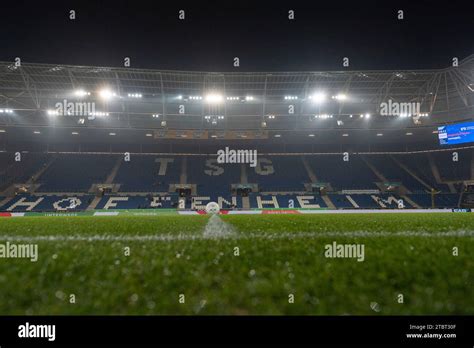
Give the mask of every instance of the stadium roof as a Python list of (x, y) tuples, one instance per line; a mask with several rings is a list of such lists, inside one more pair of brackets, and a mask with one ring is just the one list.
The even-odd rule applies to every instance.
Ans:
[[(403, 130), (415, 127), (425, 127), (474, 118), (474, 54), (459, 62), (459, 66), (436, 70), (294, 72), (212, 72), (168, 71), (122, 68), (40, 64), (0, 62), (0, 110), (10, 110), (9, 114), (0, 114), (0, 127), (77, 127), (161, 131), (178, 130), (225, 131), (288, 131), (295, 132), (317, 130), (354, 130), (391, 128)], [(381, 105), (390, 101), (400, 103), (419, 103), (420, 111), (425, 117), (414, 123), (412, 117), (382, 117)], [(73, 113), (68, 117), (54, 117), (58, 103), (92, 103), (97, 117), (93, 119)], [(104, 91), (108, 93), (109, 100), (100, 97)], [(364, 115), (372, 116), (369, 122)], [(325, 96), (324, 102), (318, 99)], [(79, 99), (77, 91), (82, 93)]]

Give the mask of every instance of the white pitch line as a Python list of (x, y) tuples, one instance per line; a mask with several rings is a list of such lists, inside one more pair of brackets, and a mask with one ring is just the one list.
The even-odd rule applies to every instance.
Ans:
[(186, 234), (168, 235), (117, 235), (107, 234), (84, 236), (86, 235), (70, 235), (66, 236), (58, 235), (41, 235), (29, 236), (21, 235), (17, 236), (7, 235), (0, 235), (0, 241), (37, 242), (43, 241), (58, 242), (86, 242), (107, 241), (112, 242), (116, 241), (125, 242), (131, 242), (135, 241), (142, 242), (161, 242), (207, 240), (232, 239), (262, 239), (273, 240), (284, 239), (307, 238), (347, 237), (352, 238), (358, 237), (367, 238), (402, 237), (423, 237), (427, 238), (434, 237), (474, 237), (474, 231), (458, 230), (460, 231), (436, 232), (410, 231), (400, 232), (373, 232), (365, 231), (343, 232), (297, 232), (291, 233), (287, 232), (279, 233), (254, 233), (236, 234), (219, 237), (201, 235)]

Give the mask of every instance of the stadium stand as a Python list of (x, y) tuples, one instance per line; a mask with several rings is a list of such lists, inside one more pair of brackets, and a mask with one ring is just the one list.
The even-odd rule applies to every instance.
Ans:
[(187, 179), (186, 184), (197, 184), (197, 195), (228, 195), (231, 191), (231, 185), (236, 184), (241, 182), (241, 164), (220, 164), (215, 157), (201, 156), (187, 156)]
[(88, 205), (93, 200), (94, 196), (90, 195), (70, 195), (66, 196), (50, 195), (18, 195), (8, 202), (2, 209), (3, 210), (12, 212), (25, 211), (67, 211), (69, 212), (74, 211), (82, 211), (86, 209)]
[(342, 154), (338, 155), (327, 155), (309, 156), (308, 160), (313, 171), (318, 181), (322, 182), (331, 183), (333, 190), (337, 191), (344, 190), (377, 189), (375, 182), (380, 181), (371, 169), (367, 165), (359, 155), (350, 155), (349, 160), (344, 162)]
[(130, 162), (122, 161), (113, 183), (120, 184), (120, 192), (167, 192), (169, 188), (169, 184), (179, 183), (180, 179), (181, 165), (181, 160), (179, 157), (159, 156), (150, 156), (132, 155)]
[[(432, 198), (436, 208), (453, 208), (458, 206), (464, 186), (464, 180), (471, 180), (472, 151), (459, 152), (460, 162), (452, 162), (452, 152), (426, 154), (394, 155), (351, 155), (349, 161), (344, 161), (342, 155), (306, 155), (309, 172), (301, 155), (261, 156), (256, 168), (241, 164), (219, 164), (215, 157), (200, 155), (188, 156), (178, 155), (133, 155), (130, 162), (124, 161), (122, 155), (108, 155), (84, 154), (78, 155), (26, 154), (21, 162), (13, 162), (13, 154), (0, 153), (1, 175), (4, 190), (0, 192), (0, 196), (11, 197), (0, 209), (11, 211), (76, 211), (88, 209), (94, 199), (93, 209), (176, 208), (179, 196), (170, 185), (182, 183), (196, 186), (194, 197), (185, 197), (186, 208), (202, 208), (208, 201), (219, 201), (224, 208), (244, 208), (244, 201), (247, 208), (286, 208), (387, 209), (398, 208), (400, 198), (406, 208), (433, 208)], [(13, 197), (5, 188), (17, 183), (25, 183), (29, 181), (36, 185), (28, 195), (18, 192)], [(230, 188), (232, 184), (258, 185), (259, 191), (250, 192), (246, 199)], [(382, 182), (381, 177), (390, 182), (400, 182), (409, 192), (385, 191), (384, 186), (375, 184)], [(115, 191), (102, 193), (95, 191), (90, 191), (94, 184), (103, 184), (108, 180), (112, 184), (120, 185)], [(311, 192), (311, 181), (330, 184), (321, 192)], [(439, 172), (439, 180), (435, 178), (434, 170)], [(430, 187), (440, 190), (431, 192)], [(32, 176), (42, 173), (37, 179)], [(68, 195), (57, 195), (66, 191)], [(77, 197), (81, 202), (72, 199)]]
[(15, 161), (15, 154), (9, 153), (0, 153), (0, 190), (5, 189), (8, 185), (25, 183), (31, 179), (35, 173), (39, 171), (44, 164), (45, 166), (47, 159), (47, 155), (31, 154), (22, 152), (20, 161)]
[(402, 163), (406, 165), (415, 175), (431, 187), (437, 190), (449, 192), (449, 188), (446, 184), (438, 183), (437, 182), (432, 171), (429, 156), (428, 154), (415, 154), (409, 155), (399, 156)]
[[(454, 194), (450, 193), (442, 193), (434, 195), (435, 207), (440, 208), (448, 208), (457, 207), (459, 199), (459, 194), (457, 193)], [(432, 208), (432, 200), (431, 195), (427, 194), (412, 194), (408, 196), (415, 202), (424, 208)]]
[(417, 192), (425, 192), (426, 187), (422, 184), (406, 171), (397, 164), (391, 157), (384, 155), (375, 155), (370, 157), (369, 161), (381, 172), (388, 181), (393, 182), (399, 182), (403, 184), (407, 189), (414, 193)]
[(96, 155), (58, 155), (50, 166), (36, 181), (40, 185), (37, 192), (86, 192), (91, 188), (92, 184), (99, 183), (103, 183), (106, 179), (108, 174), (111, 170), (116, 160), (116, 156)]
[[(7, 209), (20, 198), (46, 197), (31, 210), (52, 209), (57, 200), (82, 195), (93, 197), (91, 204), (70, 209), (148, 208), (175, 207), (179, 196), (185, 198), (186, 207), (200, 206), (207, 200), (225, 200), (242, 209), (251, 209), (266, 200), (275, 200), (280, 207), (315, 206), (330, 209), (368, 208), (373, 209), (398, 209), (400, 199), (405, 207), (424, 208), (470, 205), (474, 177), (473, 144), (469, 135), (473, 114), (471, 73), (474, 65), (474, 55), (461, 59), (456, 67), (405, 71), (391, 70), (301, 72), (222, 72), (157, 70), (22, 63), (21, 69), (12, 68), (12, 62), (0, 62), (1, 95), (5, 96), (0, 117), (0, 191), (2, 210)], [(258, 164), (217, 164), (214, 155), (229, 148), (258, 151)], [(50, 110), (54, 102), (64, 101), (66, 95), (74, 104), (97, 103), (97, 115)], [(417, 112), (381, 112), (387, 103), (401, 106), (411, 102), (420, 104)], [(454, 133), (469, 131), (457, 139), (448, 135), (448, 126)], [(149, 196), (172, 197), (158, 204)], [(314, 196), (308, 204), (301, 200), (301, 196)], [(21, 153), (21, 162), (14, 161), (17, 151)], [(124, 153), (131, 153), (130, 162), (124, 158)], [(458, 161), (453, 161), (454, 152), (458, 153)], [(440, 80), (445, 88), (436, 88)]]
[(282, 192), (289, 191), (304, 191), (304, 183), (311, 182), (308, 176), (302, 161), (301, 156), (265, 156), (259, 158), (257, 167), (247, 169), (249, 183), (258, 183), (260, 192), (274, 192), (278, 191)]
[(470, 176), (472, 152), (470, 151), (456, 151), (458, 155), (457, 156), (457, 161), (453, 160), (453, 152), (443, 152), (437, 153), (433, 155), (442, 180), (445, 181), (452, 181), (469, 180)]
[(173, 208), (172, 204), (176, 199), (176, 195), (157, 196), (153, 195), (140, 196), (126, 195), (107, 195), (102, 197), (96, 208), (99, 209), (109, 209), (113, 208), (120, 209), (145, 209), (168, 208)]
[(204, 209), (206, 204), (210, 202), (217, 202), (223, 209), (227, 209), (242, 208), (242, 197), (238, 196), (224, 195), (220, 195), (217, 194), (213, 195), (205, 195), (192, 197), (192, 199), (187, 200), (185, 206), (186, 209), (195, 209), (199, 210)]
[(323, 208), (327, 207), (324, 201), (317, 195), (311, 194), (302, 194), (298, 195), (292, 194), (270, 195), (252, 194), (250, 196), (250, 207), (253, 208), (260, 208), (258, 209), (267, 208)]

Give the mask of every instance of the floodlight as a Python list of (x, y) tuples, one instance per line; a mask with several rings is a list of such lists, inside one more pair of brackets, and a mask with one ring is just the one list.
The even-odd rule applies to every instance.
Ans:
[(326, 94), (322, 93), (321, 91), (310, 96), (309, 99), (311, 99), (312, 102), (316, 103), (320, 103), (324, 102), (326, 98)]
[(344, 94), (338, 94), (334, 96), (331, 97), (336, 100), (342, 101), (347, 99), (347, 96)]
[(109, 89), (104, 89), (100, 91), (99, 92), (99, 96), (105, 100), (108, 100), (117, 95), (114, 93)]
[(109, 116), (109, 113), (107, 112), (102, 112), (98, 111), (100, 112), (93, 112), (89, 113), (89, 116), (99, 116), (97, 117), (105, 116)]
[(129, 93), (128, 96), (130, 98), (142, 98), (142, 94), (138, 93)]
[(77, 90), (73, 93), (78, 97), (84, 97), (90, 95), (90, 94), (91, 93), (84, 90), (80, 89), (78, 90)]
[(221, 103), (223, 99), (222, 95), (213, 93), (209, 94), (205, 97), (206, 102), (213, 104)]

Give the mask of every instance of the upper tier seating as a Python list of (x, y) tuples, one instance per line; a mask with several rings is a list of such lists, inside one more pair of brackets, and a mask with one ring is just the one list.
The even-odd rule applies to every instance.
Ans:
[(132, 155), (129, 162), (123, 161), (120, 166), (113, 183), (120, 184), (120, 192), (167, 192), (169, 188), (169, 184), (176, 184), (180, 182), (181, 164), (181, 157), (161, 156)]
[(443, 181), (450, 181), (469, 180), (471, 175), (471, 170), (472, 150), (467, 150), (463, 151), (457, 151), (457, 161), (453, 161), (453, 152), (441, 152), (433, 154), (437, 168)]
[(211, 194), (220, 195), (227, 195), (231, 193), (231, 184), (237, 184), (241, 182), (241, 164), (227, 164), (217, 163), (216, 157), (202, 156), (187, 156), (187, 183), (197, 185), (197, 191), (198, 195), (207, 195)]
[[(451, 193), (448, 185), (436, 182), (429, 160), (429, 154), (383, 155), (350, 155), (349, 161), (343, 161), (343, 154), (331, 155), (307, 155), (305, 159), (298, 155), (270, 156), (262, 155), (258, 157), (258, 166), (252, 167), (248, 164), (220, 164), (215, 157), (203, 155), (171, 156), (132, 155), (128, 163), (121, 155), (73, 154), (43, 154), (23, 153), (21, 162), (14, 162), (14, 153), (0, 153), (0, 188), (5, 189), (16, 183), (25, 183), (30, 179), (39, 186), (35, 193), (57, 193), (61, 192), (86, 193), (91, 189), (93, 184), (105, 184), (108, 178), (112, 184), (117, 184), (121, 193), (146, 192), (169, 192), (171, 184), (196, 184), (197, 195), (206, 196), (229, 196), (231, 192), (231, 185), (245, 183), (245, 177), (248, 184), (258, 184), (260, 193), (285, 192), (292, 193), (305, 191), (305, 184), (311, 183), (310, 174), (304, 164), (306, 160), (317, 181), (330, 184), (334, 191), (349, 190), (378, 190), (376, 183), (382, 181), (365, 161), (390, 182), (400, 182), (414, 194), (427, 194), (428, 189), (399, 165), (397, 161), (404, 164), (411, 172), (428, 185), (444, 193)], [(459, 193), (462, 187), (462, 181), (472, 179), (471, 174), (472, 150), (459, 151), (459, 162), (453, 162), (451, 151), (431, 154), (442, 180), (454, 182), (452, 186)], [(344, 198), (338, 201), (342, 207), (350, 206)], [(46, 169), (38, 178), (33, 178), (34, 174), (39, 174), (42, 168)], [(449, 198), (447, 203), (439, 202), (445, 205), (452, 205), (453, 199)], [(425, 198), (421, 198), (422, 205), (426, 206)], [(370, 201), (366, 205), (373, 205)], [(49, 167), (43, 167), (49, 163)]]
[(424, 192), (428, 189), (410, 174), (398, 165), (390, 156), (384, 155), (374, 155), (367, 158), (387, 180), (391, 182), (401, 182), (406, 188), (412, 192)]
[(48, 169), (38, 178), (37, 183), (42, 184), (36, 192), (87, 192), (94, 183), (104, 183), (108, 175), (111, 171), (117, 159), (117, 156), (103, 155), (69, 155), (61, 154), (56, 157)]
[(427, 154), (414, 154), (408, 155), (399, 156), (401, 162), (407, 166), (413, 173), (431, 187), (445, 192), (449, 192), (449, 189), (447, 185), (441, 183), (437, 183), (431, 168), (429, 159)]
[(344, 161), (342, 155), (319, 155), (308, 157), (308, 160), (313, 170), (315, 175), (319, 182), (324, 182), (331, 183), (333, 189), (338, 191), (343, 190), (374, 189), (377, 189), (375, 182), (380, 181), (359, 155), (350, 155), (349, 161)]
[(250, 183), (258, 183), (260, 191), (264, 192), (281, 191), (304, 191), (304, 184), (310, 182), (308, 175), (303, 163), (301, 156), (260, 156), (258, 165), (255, 168), (247, 167), (248, 181)]
[(0, 153), (0, 190), (5, 189), (8, 185), (15, 184), (24, 184), (36, 173), (40, 170), (43, 165), (45, 165), (49, 157), (44, 154), (39, 154), (21, 153), (21, 161), (15, 161), (15, 153)]

